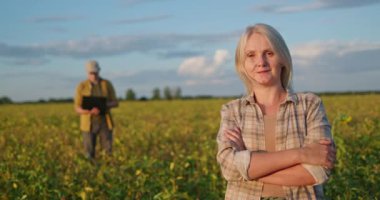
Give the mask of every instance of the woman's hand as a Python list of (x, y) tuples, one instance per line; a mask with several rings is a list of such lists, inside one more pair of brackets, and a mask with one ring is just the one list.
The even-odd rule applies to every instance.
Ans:
[(241, 134), (241, 130), (238, 128), (234, 128), (236, 129), (228, 129), (224, 131), (225, 135), (230, 142), (231, 142), (234, 148), (238, 151), (246, 150), (246, 146), (245, 145)]
[(315, 165), (320, 165), (322, 166), (330, 169), (334, 167), (334, 165), (336, 157), (336, 151), (330, 139), (320, 139), (318, 143), (313, 143), (301, 148), (301, 162), (304, 163)]

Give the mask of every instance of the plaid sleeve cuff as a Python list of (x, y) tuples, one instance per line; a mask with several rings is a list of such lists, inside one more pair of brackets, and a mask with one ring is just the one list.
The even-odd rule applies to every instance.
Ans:
[(326, 180), (327, 182), (328, 177), (326, 173), (324, 168), (320, 166), (306, 164), (302, 164), (303, 167), (312, 175), (316, 182), (314, 185), (318, 185), (324, 183)]
[(234, 163), (239, 172), (245, 180), (250, 180), (248, 177), (248, 170), (250, 163), (251, 152), (248, 150), (243, 150), (245, 151), (241, 151), (235, 152), (234, 161)]

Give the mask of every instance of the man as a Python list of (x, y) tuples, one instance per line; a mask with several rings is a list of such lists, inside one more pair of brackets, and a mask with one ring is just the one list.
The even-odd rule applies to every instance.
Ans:
[[(94, 159), (95, 157), (96, 138), (99, 136), (102, 149), (105, 150), (108, 155), (110, 155), (112, 151), (112, 136), (113, 122), (111, 116), (110, 109), (118, 106), (118, 102), (116, 96), (115, 91), (110, 81), (104, 79), (99, 76), (100, 68), (98, 62), (93, 60), (91, 60), (86, 63), (85, 67), (87, 74), (87, 80), (82, 81), (77, 87), (74, 102), (75, 110), (80, 116), (80, 130), (82, 131), (85, 151), (86, 155), (89, 159)], [(84, 108), (83, 101), (84, 97), (101, 97), (105, 98), (105, 105), (101, 106), (96, 106), (92, 108)], [(90, 100), (90, 102), (94, 100)]]

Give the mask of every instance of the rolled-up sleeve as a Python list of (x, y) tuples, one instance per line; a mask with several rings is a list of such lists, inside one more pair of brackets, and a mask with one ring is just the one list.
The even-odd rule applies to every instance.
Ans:
[(243, 151), (239, 151), (235, 153), (234, 162), (235, 165), (241, 176), (246, 180), (250, 180), (248, 176), (248, 170), (250, 165), (251, 153), (249, 150), (245, 150)]
[[(326, 138), (330, 139), (333, 143), (332, 144), (335, 149), (335, 145), (331, 133), (331, 127), (328, 121), (324, 107), (322, 102), (319, 97), (313, 95), (312, 98), (307, 101), (307, 105), (308, 109), (306, 119), (307, 117), (307, 135), (305, 139), (305, 144), (309, 144), (314, 142), (318, 142), (321, 138)], [(331, 170), (322, 166), (316, 165), (303, 164), (302, 166), (313, 176), (316, 182), (315, 185), (321, 184), (328, 180), (329, 176), (330, 176)]]
[(328, 180), (329, 177), (327, 171), (326, 173), (326, 169), (320, 166), (306, 164), (302, 164), (303, 167), (312, 175), (316, 182), (314, 185), (318, 185), (323, 183)]
[(232, 108), (227, 105), (223, 105), (221, 112), (221, 120), (220, 127), (218, 132), (217, 139), (218, 147), (217, 160), (220, 165), (222, 173), (224, 177), (227, 181), (235, 181), (244, 179), (248, 181), (248, 170), (250, 162), (250, 151), (246, 150), (242, 151), (237, 151), (230, 141), (226, 138), (224, 134), (224, 130), (231, 129), (238, 127), (238, 123), (235, 116)]

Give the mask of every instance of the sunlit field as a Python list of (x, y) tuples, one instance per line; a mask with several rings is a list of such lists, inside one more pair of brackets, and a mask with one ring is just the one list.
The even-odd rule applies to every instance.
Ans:
[[(112, 110), (115, 122), (113, 156), (109, 157), (97, 152), (97, 163), (91, 163), (83, 157), (82, 136), (79, 130), (79, 117), (74, 113), (72, 104), (42, 104), (4, 105), (0, 106), (0, 199), (200, 199), (204, 200), (223, 199), (226, 183), (222, 177), (216, 159), (216, 136), (219, 126), (221, 105), (230, 99), (151, 101), (141, 102), (121, 102), (119, 108)], [(325, 186), (325, 193), (329, 199), (375, 199), (380, 197), (380, 95), (342, 95), (338, 96), (322, 96), (338, 149), (338, 161), (329, 182)]]

